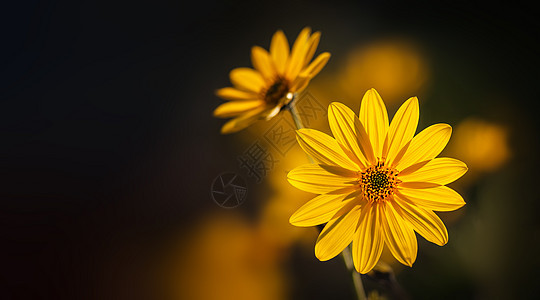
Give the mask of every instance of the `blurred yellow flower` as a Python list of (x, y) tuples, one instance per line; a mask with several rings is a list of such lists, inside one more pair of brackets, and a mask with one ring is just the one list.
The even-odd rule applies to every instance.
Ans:
[(451, 135), (451, 127), (446, 124), (434, 124), (415, 136), (419, 115), (419, 105), (416, 97), (411, 98), (401, 105), (390, 125), (385, 105), (376, 90), (370, 89), (364, 96), (358, 116), (345, 105), (335, 102), (330, 104), (328, 111), (329, 124), (334, 138), (316, 130), (304, 129), (297, 130), (297, 139), (303, 150), (318, 163), (301, 165), (288, 173), (288, 180), (296, 188), (319, 195), (305, 204), (291, 216), (290, 223), (296, 226), (312, 226), (327, 223), (316, 242), (315, 254), (319, 260), (326, 261), (336, 256), (352, 242), (352, 252), (354, 264), (358, 272), (365, 274), (371, 270), (380, 258), (384, 245), (388, 247), (393, 256), (404, 265), (412, 266), (417, 256), (417, 242), (414, 230), (431, 242), (441, 246), (447, 243), (448, 235), (445, 225), (433, 211), (452, 211), (466, 204), (461, 196), (446, 185), (461, 177), (467, 170), (467, 166), (459, 160), (448, 158), (436, 158), (446, 145)]
[(261, 118), (268, 120), (278, 114), (282, 107), (291, 101), (294, 94), (305, 89), (311, 79), (319, 73), (326, 64), (331, 55), (327, 51), (321, 54), (310, 63), (314, 55), (320, 39), (320, 32), (311, 33), (311, 29), (307, 26), (299, 34), (291, 50), (284, 33), (280, 30), (275, 33), (272, 39), (269, 52), (258, 46), (253, 47), (251, 56), (254, 69), (248, 68), (235, 68), (230, 73), (230, 79), (234, 87), (228, 87), (217, 90), (217, 96), (230, 101), (222, 104), (214, 110), (214, 116), (222, 118), (235, 117), (223, 125), (221, 133), (225, 134), (236, 132), (245, 128)]
[(258, 299), (265, 300), (286, 299), (286, 282), (282, 271), (279, 266), (279, 256), (273, 244), (265, 238), (253, 224), (240, 215), (231, 213), (209, 214), (190, 230), (188, 235), (182, 235), (176, 244), (168, 245), (162, 265), (159, 279), (160, 287), (166, 295), (165, 299), (216, 300), (245, 300)]
[(317, 230), (306, 230), (302, 228), (292, 228), (288, 222), (289, 218), (296, 210), (300, 206), (310, 199), (310, 195), (295, 188), (288, 183), (286, 178), (287, 170), (291, 170), (300, 163), (307, 163), (309, 162), (303, 150), (299, 147), (294, 147), (287, 152), (287, 155), (280, 160), (279, 168), (272, 171), (268, 176), (267, 180), (268, 186), (271, 191), (267, 200), (262, 207), (259, 226), (269, 239), (280, 245), (284, 249), (290, 247), (294, 243), (299, 243), (307, 249), (311, 248), (313, 242), (316, 238), (317, 234)]
[(340, 88), (346, 92), (348, 100), (358, 103), (362, 98), (363, 92), (375, 85), (384, 96), (386, 105), (392, 105), (399, 102), (401, 98), (411, 95), (416, 95), (427, 80), (428, 76), (428, 66), (419, 49), (412, 41), (397, 38), (381, 40), (353, 50), (347, 56), (343, 71), (339, 73)]
[(456, 128), (453, 141), (449, 145), (449, 153), (467, 161), (472, 171), (476, 172), (493, 171), (502, 165), (509, 157), (511, 153), (508, 141), (508, 131), (505, 127), (479, 119), (474, 118), (470, 118), (459, 124)]

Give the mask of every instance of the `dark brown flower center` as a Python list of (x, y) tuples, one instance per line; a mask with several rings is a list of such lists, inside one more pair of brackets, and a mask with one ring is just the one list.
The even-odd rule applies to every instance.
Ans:
[(264, 99), (267, 103), (274, 104), (278, 104), (280, 100), (288, 94), (289, 90), (288, 82), (285, 80), (281, 78), (277, 78), (275, 82), (265, 91), (264, 92)]
[(366, 198), (370, 201), (379, 201), (388, 199), (394, 192), (399, 182), (397, 176), (399, 172), (395, 169), (386, 167), (382, 161), (376, 165), (370, 167), (361, 174), (359, 182), (363, 190), (364, 196)]

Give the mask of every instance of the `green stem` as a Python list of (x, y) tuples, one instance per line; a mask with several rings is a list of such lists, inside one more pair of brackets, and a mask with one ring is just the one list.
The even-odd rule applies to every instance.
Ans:
[(355, 270), (353, 261), (352, 256), (351, 245), (349, 245), (343, 250), (342, 255), (343, 258), (348, 269), (351, 273), (352, 278), (356, 293), (358, 300), (366, 300), (367, 298), (364, 289), (360, 273), (359, 273)]
[(291, 114), (292, 117), (297, 129), (301, 129), (304, 128), (303, 124), (299, 116), (296, 108), (296, 104), (297, 94), (294, 94), (292, 99), (288, 105), (288, 109)]
[[(350, 246), (348, 246), (342, 251), (342, 256), (346, 265), (347, 269), (350, 271), (358, 300), (366, 300), (367, 298), (364, 290), (360, 273), (355, 270), (353, 261), (352, 256), (352, 252)], [(303, 124), (299, 116), (296, 108), (296, 104), (297, 94), (294, 94), (292, 99), (288, 105), (287, 104), (287, 109), (290, 113), (297, 129), (301, 129), (304, 128)], [(307, 156), (311, 163), (314, 163), (313, 159), (308, 155)]]

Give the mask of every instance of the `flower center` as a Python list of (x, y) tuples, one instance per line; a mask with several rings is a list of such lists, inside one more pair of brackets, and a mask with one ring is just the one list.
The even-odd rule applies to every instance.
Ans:
[(286, 96), (289, 91), (289, 87), (287, 81), (283, 79), (278, 77), (274, 83), (263, 93), (264, 99), (267, 103), (276, 104), (278, 104), (281, 99)]
[(395, 169), (384, 166), (384, 162), (380, 162), (376, 165), (370, 167), (360, 174), (359, 182), (362, 187), (364, 195), (370, 201), (380, 201), (385, 200), (394, 193), (398, 183), (400, 182), (397, 176), (399, 172)]

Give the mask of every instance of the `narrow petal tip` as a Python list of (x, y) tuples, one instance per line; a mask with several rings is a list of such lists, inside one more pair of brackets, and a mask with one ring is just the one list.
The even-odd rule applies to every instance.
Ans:
[(451, 134), (453, 129), (451, 125), (445, 123), (441, 123), (436, 125), (441, 127), (441, 130), (445, 131), (449, 131), (450, 135)]
[(340, 102), (336, 101), (333, 102), (332, 101), (329, 105), (329, 108), (337, 108), (343, 106), (344, 106), (344, 104)]
[(220, 133), (225, 135), (226, 134), (230, 134), (234, 132), (234, 131), (231, 130), (231, 128), (224, 125), (224, 126), (221, 127)]
[(335, 257), (331, 256), (330, 256), (326, 253), (322, 251), (320, 246), (317, 245), (319, 245), (318, 242), (315, 246), (315, 254), (316, 258), (320, 261), (327, 261)]
[(318, 55), (326, 59), (327, 60), (332, 56), (330, 52), (324, 52)]
[(408, 99), (408, 101), (410, 101), (414, 103), (416, 107), (417, 106), (419, 105), (419, 101), (417, 97), (415, 96)]
[(289, 223), (294, 226), (295, 226), (295, 221), (296, 217), (295, 215), (297, 214), (293, 214), (289, 219)]
[(277, 35), (284, 35), (284, 31), (282, 29), (278, 29), (274, 34), (274, 36)]
[(307, 128), (299, 128), (301, 129), (296, 129), (295, 131), (297, 135), (301, 135), (305, 134), (305, 130), (306, 132)]

